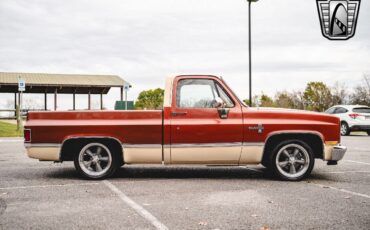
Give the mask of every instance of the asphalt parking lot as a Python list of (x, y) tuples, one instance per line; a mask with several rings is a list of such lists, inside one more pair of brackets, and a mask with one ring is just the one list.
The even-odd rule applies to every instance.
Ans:
[(343, 161), (336, 166), (328, 166), (318, 159), (310, 179), (300, 182), (285, 182), (273, 180), (267, 177), (262, 166), (240, 167), (178, 167), (130, 166), (121, 168), (115, 177), (104, 181), (91, 181), (80, 179), (75, 172), (72, 163), (54, 164), (30, 159), (26, 157), (22, 142), (18, 139), (0, 139), (0, 229), (79, 229), (83, 228), (98, 229), (310, 229), (370, 229), (370, 136), (345, 136), (342, 141), (349, 149)]

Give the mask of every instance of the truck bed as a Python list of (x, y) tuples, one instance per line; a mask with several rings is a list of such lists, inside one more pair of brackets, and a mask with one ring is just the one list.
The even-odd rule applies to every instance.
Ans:
[(32, 143), (62, 143), (64, 140), (74, 136), (109, 136), (117, 139), (126, 144), (162, 144), (162, 110), (143, 110), (141, 111), (79, 111), (57, 112), (29, 112), (25, 128), (32, 128)]

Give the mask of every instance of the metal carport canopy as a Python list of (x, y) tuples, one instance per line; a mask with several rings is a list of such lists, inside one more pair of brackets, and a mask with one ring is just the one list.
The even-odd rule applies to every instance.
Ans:
[(107, 94), (111, 87), (123, 87), (125, 81), (117, 75), (92, 75), (70, 74), (58, 74), (36, 73), (32, 73), (0, 72), (0, 93), (14, 93), (18, 91), (18, 78), (20, 77), (26, 81), (26, 89), (25, 93), (54, 93), (57, 91), (58, 94)]

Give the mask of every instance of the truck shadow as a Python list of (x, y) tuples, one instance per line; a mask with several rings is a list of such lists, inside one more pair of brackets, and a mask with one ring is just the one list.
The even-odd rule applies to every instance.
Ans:
[[(176, 166), (178, 167), (166, 166), (161, 167), (159, 166), (124, 166), (117, 170), (115, 174), (110, 178), (115, 179), (174, 179), (191, 178), (195, 179), (199, 178), (220, 179), (246, 179), (269, 178), (263, 167), (257, 169), (260, 171), (254, 171), (247, 168), (235, 167), (186, 167)], [(49, 171), (46, 175), (47, 177), (57, 179), (82, 179), (73, 167), (65, 167), (57, 170)]]
[[(250, 179), (257, 179), (278, 180), (272, 177), (268, 172), (266, 168), (260, 167), (251, 168), (239, 167), (205, 167), (201, 166), (197, 167), (181, 166), (129, 166), (124, 166), (117, 170), (117, 171), (110, 179), (176, 179), (241, 179), (245, 180)], [(57, 179), (70, 179), (78, 180), (83, 179), (75, 170), (74, 168), (66, 167), (58, 170), (48, 172), (46, 177)], [(332, 180), (333, 178), (329, 175), (318, 173), (314, 173), (307, 179), (322, 180)], [(334, 179), (338, 180), (338, 178)]]
[(234, 167), (183, 167), (179, 166), (175, 167), (136, 167), (130, 166), (128, 167), (123, 167), (118, 170), (112, 178), (136, 178), (147, 179), (151, 178), (166, 179), (196, 178), (225, 179), (239, 179), (258, 178), (262, 178), (267, 177), (267, 173), (266, 173), (264, 168), (259, 171), (250, 170), (249, 168)]

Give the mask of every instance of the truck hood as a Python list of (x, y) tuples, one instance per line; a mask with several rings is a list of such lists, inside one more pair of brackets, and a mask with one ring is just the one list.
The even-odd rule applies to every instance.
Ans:
[(313, 114), (324, 114), (322, 113), (311, 111), (302, 110), (296, 109), (278, 108), (274, 107), (254, 107), (252, 108), (248, 108), (255, 111), (268, 111), (273, 112), (290, 113), (296, 113)]
[(262, 113), (264, 118), (276, 118), (292, 120), (298, 120), (315, 121), (332, 123), (340, 125), (340, 120), (339, 118), (332, 115), (327, 114), (323, 113), (309, 111), (293, 109), (275, 108), (265, 107), (261, 107), (263, 108), (247, 108), (247, 109), (252, 116), (261, 117)]

